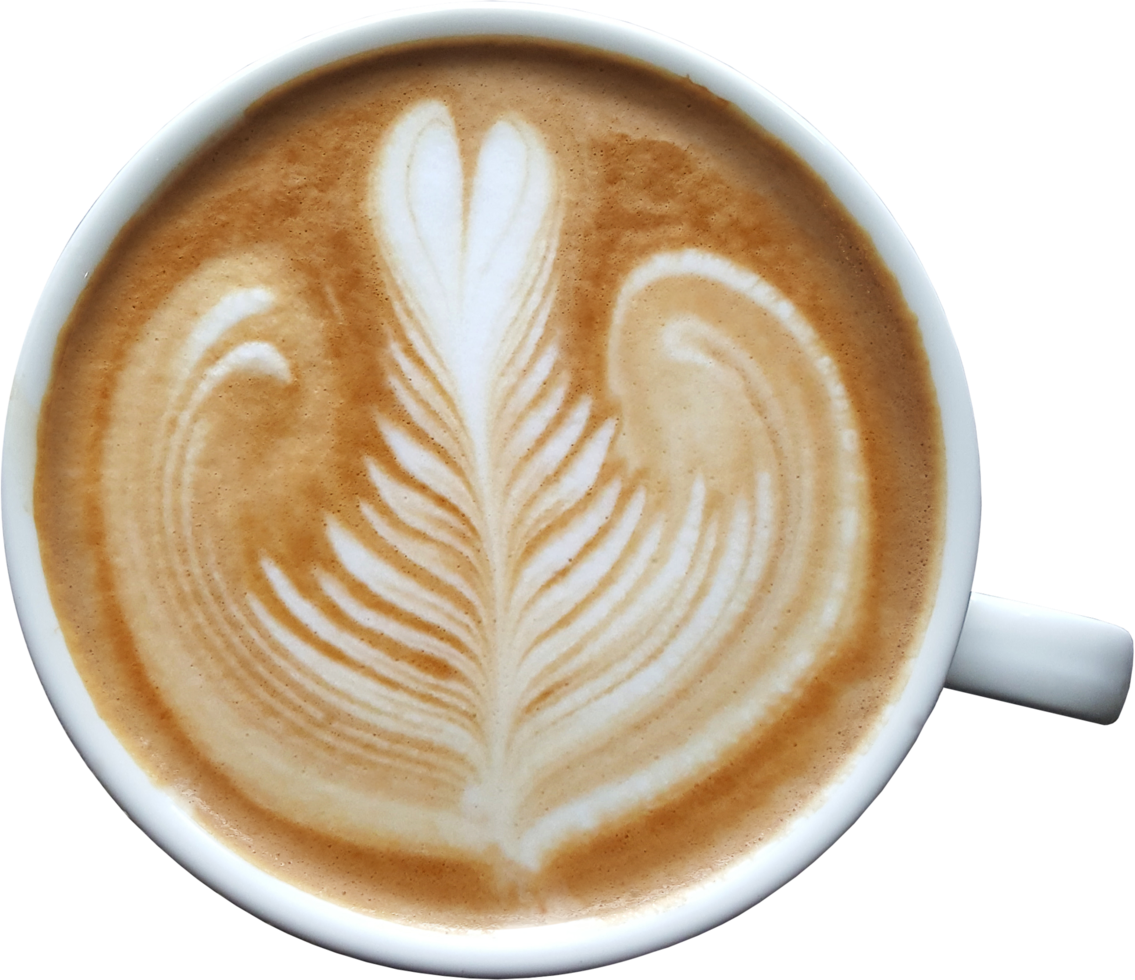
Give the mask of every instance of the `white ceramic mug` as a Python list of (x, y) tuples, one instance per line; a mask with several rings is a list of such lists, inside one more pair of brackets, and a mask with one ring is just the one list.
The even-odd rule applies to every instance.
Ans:
[[(938, 379), (944, 402), (953, 399), (953, 407), (943, 409), (955, 431), (950, 449), (952, 477), (965, 487), (950, 518), (958, 524), (951, 531), (943, 595), (927, 649), (888, 733), (879, 738), (861, 780), (842, 799), (834, 797), (777, 854), (767, 855), (745, 880), (720, 886), (702, 908), (684, 908), (668, 920), (662, 915), (623, 935), (567, 935), (559, 953), (554, 936), (535, 937), (536, 946), (529, 949), (521, 937), (492, 937), (486, 949), (450, 951), (435, 937), (402, 947), (403, 937), (381, 937), (377, 946), (362, 939), (342, 911), (313, 909), (301, 903), (295, 919), (275, 907), (281, 890), (270, 883), (245, 881), (248, 875), (227, 865), (227, 856), (210, 852), (216, 841), (189, 838), (202, 831), (178, 825), (178, 814), (162, 814), (162, 801), (128, 769), (133, 765), (124, 759), (101, 760), (100, 752), (116, 755), (116, 744), (100, 744), (100, 723), (86, 715), (83, 704), (67, 704), (68, 696), (84, 697), (65, 676), (67, 665), (51, 652), (50, 626), (34, 598), (16, 595), (27, 641), (54, 708), (84, 757), (118, 801), (161, 846), (227, 897), (298, 935), (362, 958), (436, 972), (552, 972), (617, 961), (673, 944), (745, 910), (798, 873), (834, 842), (872, 801), (904, 757), (938, 697), (965, 609), (976, 555), (978, 501), (975, 445), (965, 377), (947, 339), (949, 335), (934, 289), (887, 211), (830, 145), (802, 126), (796, 136), (785, 134), (807, 158), (807, 150), (795, 140), (815, 141), (814, 166), (829, 178), (850, 208), (871, 231), (908, 289), (908, 297), (926, 320), (941, 316), (940, 353), (935, 355), (935, 368), (948, 373)], [(5, 426), (5, 541), (15, 593), (19, 593), (34, 561), (34, 543), (20, 527), (19, 467), (27, 452), (18, 445), (22, 391), (17, 392)], [(65, 317), (69, 301), (59, 279), (83, 267), (76, 254), (92, 236), (98, 236), (100, 215), (108, 213), (105, 197), (69, 243), (34, 318), (21, 370), (42, 371), (51, 349), (50, 315), (43, 311), (56, 301)], [(683, 55), (692, 59), (687, 75), (742, 104), (745, 95), (727, 90), (730, 83), (756, 95), (749, 84), (698, 55)], [(134, 161), (119, 186), (143, 172), (144, 162)], [(520, 17), (543, 16), (530, 11), (506, 14), (517, 24)], [(612, 37), (626, 28), (604, 26), (604, 37)], [(574, 16), (556, 10), (549, 17), (560, 16), (575, 24)], [(489, 6), (469, 16), (489, 17)], [(40, 345), (39, 365), (35, 366), (35, 338)], [(672, 42), (650, 39), (670, 51)], [(848, 182), (846, 191), (839, 191), (840, 181)], [(16, 388), (29, 376), (19, 375)], [(121, 216), (102, 219), (120, 223)], [(262, 884), (269, 895), (257, 893)], [(788, 114), (792, 126), (800, 124)]]

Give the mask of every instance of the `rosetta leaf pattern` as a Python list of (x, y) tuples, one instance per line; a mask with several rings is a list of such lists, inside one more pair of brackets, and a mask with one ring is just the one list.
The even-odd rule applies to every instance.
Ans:
[[(659, 339), (643, 357), (663, 358), (663, 375), (721, 395), (747, 434), (722, 493), (724, 462), (678, 466), (665, 494), (627, 448), (652, 424), (601, 415), (586, 396), (574, 395), (552, 322), (563, 197), (556, 169), (539, 133), (520, 118), (502, 118), (485, 133), (468, 180), (454, 121), (443, 103), (428, 100), (409, 109), (384, 137), (372, 174), (367, 207), (396, 311), (383, 361), (394, 410), (374, 412), (375, 454), (363, 461), (370, 486), (353, 522), (327, 513), (322, 527), (331, 561), (300, 574), (263, 548), (255, 577), (241, 587), (227, 580), (197, 494), (200, 455), (211, 439), (206, 407), (235, 373), (291, 387), (302, 374), (269, 339), (236, 339), (271, 315), (302, 317), (302, 299), (280, 299), (271, 280), (227, 291), (191, 324), (175, 360), (168, 408), (143, 452), (111, 445), (108, 469), (132, 484), (161, 475), (152, 516), (122, 518), (122, 567), (153, 582), (132, 611), (137, 631), (192, 629), (211, 701), (209, 710), (245, 718), (259, 749), (232, 749), (216, 721), (199, 724), (209, 754), (255, 781), (263, 773), (315, 787), (297, 791), (290, 808), (316, 827), (437, 849), (500, 854), (515, 866), (534, 869), (573, 835), (664, 797), (697, 779), (813, 661), (844, 606), (860, 534), (856, 507), (859, 465), (852, 422), (839, 379), (808, 326), (773, 286), (727, 260), (696, 249), (651, 256), (628, 278), (613, 314), (612, 337), (633, 337), (651, 320)], [(813, 437), (792, 441), (792, 382), (764, 376), (721, 325), (667, 305), (666, 288), (688, 280), (735, 299), (798, 354), (801, 391), (829, 404), (831, 461), (812, 459)], [(824, 465), (836, 472), (837, 517), (823, 533), (787, 534), (807, 522), (817, 471)], [(823, 572), (823, 603), (782, 627), (800, 583)], [(259, 789), (264, 805), (287, 804), (289, 789)], [(155, 682), (172, 690), (175, 668), (154, 662)], [(691, 730), (683, 736), (655, 720), (669, 714)], [(612, 390), (631, 384), (618, 374), (626, 357), (612, 367)], [(324, 753), (299, 748), (301, 735)], [(122, 490), (108, 477), (108, 500)]]

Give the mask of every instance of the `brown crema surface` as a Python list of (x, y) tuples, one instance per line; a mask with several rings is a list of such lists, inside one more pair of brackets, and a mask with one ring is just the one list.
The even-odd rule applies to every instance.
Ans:
[[(774, 837), (812, 805), (866, 743), (904, 683), (923, 634), (936, 591), (944, 521), (944, 452), (935, 395), (915, 319), (866, 237), (818, 178), (792, 153), (722, 101), (689, 82), (632, 62), (556, 44), (484, 40), (411, 46), (316, 73), (262, 100), (241, 124), (192, 161), (122, 233), (94, 275), (60, 337), (52, 382), (41, 417), (34, 507), (48, 585), (75, 662), (101, 716), (152, 778), (181, 800), (208, 830), (259, 867), (331, 901), (374, 915), (437, 928), (489, 927), (633, 913), (708, 878)], [(375, 444), (374, 407), (392, 404), (382, 378), (394, 311), (367, 209), (368, 180), (382, 136), (407, 109), (426, 98), (445, 102), (456, 122), (467, 175), (482, 136), (502, 114), (521, 118), (540, 133), (563, 178), (563, 222), (558, 256), (555, 322), (574, 386), (612, 416), (619, 410), (607, 387), (607, 335), (621, 284), (649, 254), (700, 248), (757, 271), (793, 302), (833, 358), (851, 402), (867, 476), (869, 552), (860, 603), (848, 626), (810, 672), (711, 774), (586, 840), (570, 842), (533, 874), (504, 874), (493, 863), (461, 853), (428, 856), (321, 835), (253, 802), (184, 732), (146, 671), (121, 603), (108, 550), (102, 468), (113, 393), (123, 365), (166, 299), (204, 264), (244, 251), (285, 270), (317, 326), (287, 353), (318, 368), (314, 395), (268, 390), (221, 437), (227, 464), (256, 490), (232, 504), (251, 568), (265, 548), (285, 567), (313, 567), (330, 561), (323, 514), (346, 515), (344, 505), (374, 493), (360, 459), (383, 454)]]

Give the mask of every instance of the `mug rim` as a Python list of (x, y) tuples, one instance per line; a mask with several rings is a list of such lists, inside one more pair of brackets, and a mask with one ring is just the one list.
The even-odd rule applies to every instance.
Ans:
[[(17, 367), (4, 435), (2, 485), (4, 547), (18, 615), (37, 672), (59, 719), (84, 760), (117, 803), (165, 852), (206, 884), (257, 917), (311, 942), (365, 960), (423, 972), (471, 976), (532, 976), (580, 970), (623, 960), (690, 938), (754, 906), (809, 865), (856, 821), (893, 774), (918, 736), (944, 684), (968, 604), (977, 547), (980, 499), (976, 434), (967, 385), (943, 309), (913, 249), (886, 208), (848, 161), (812, 126), (756, 83), (708, 55), (642, 27), (584, 12), (530, 4), (474, 3), (396, 11), (316, 34), (235, 74), (174, 118), (121, 169), (84, 217), (58, 259), (31, 320)], [(290, 81), (358, 55), (404, 43), (481, 36), (541, 38), (618, 54), (688, 78), (728, 101), (791, 149), (823, 180), (871, 240), (917, 318), (941, 414), (945, 460), (945, 524), (937, 592), (920, 650), (911, 662), (906, 687), (884, 713), (868, 743), (808, 810), (769, 842), (677, 900), (611, 921), (584, 919), (558, 924), (468, 932), (444, 932), (373, 918), (311, 895), (253, 866), (212, 836), (146, 775), (98, 715), (67, 650), (48, 594), (34, 522), (33, 496), (40, 408), (50, 380), (58, 337), (87, 280), (124, 226), (202, 149), (231, 129), (249, 106)]]

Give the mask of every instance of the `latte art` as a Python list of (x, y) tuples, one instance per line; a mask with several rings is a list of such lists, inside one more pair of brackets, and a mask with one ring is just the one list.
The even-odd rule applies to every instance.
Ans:
[(582, 49), (538, 43), (452, 41), (386, 53), (277, 93), (171, 183), (107, 255), (63, 335), (40, 435), (36, 506), (45, 567), (70, 650), (101, 715), (156, 782), (228, 845), (274, 875), (366, 913), (428, 926), (481, 928), (622, 913), (665, 900), (750, 854), (813, 805), (859, 750), (904, 678), (932, 601), (941, 528), (941, 448), (933, 391), (912, 316), (866, 240), (804, 164), (727, 107), (679, 79)]
[[(376, 386), (390, 389), (394, 411), (374, 411), (374, 438), (386, 461), (362, 459), (374, 493), (345, 503), (357, 526), (326, 513), (323, 524), (334, 562), (306, 570), (303, 585), (266, 542), (247, 542), (256, 570), (236, 569), (223, 557), (241, 528), (226, 526), (227, 500), (256, 490), (225, 477), (224, 447), (212, 445), (212, 418), (273, 386), (304, 386), (308, 372), (277, 346), (291, 334), (319, 329), (285, 270), (243, 254), (208, 264), (176, 291), (150, 325), (155, 344), (138, 344), (121, 376), (106, 436), (104, 492), (119, 587), (147, 669), (196, 742), (261, 804), (361, 842), (389, 838), (424, 849), (497, 850), (511, 862), (533, 869), (563, 840), (684, 786), (714, 764), (812, 663), (840, 622), (860, 562), (861, 474), (855, 429), (837, 370), (793, 305), (755, 273), (698, 249), (649, 256), (626, 280), (615, 308), (607, 360), (610, 384), (625, 414), (606, 418), (572, 389), (557, 346), (556, 261), (561, 209), (558, 174), (538, 132), (520, 119), (501, 119), (485, 134), (470, 181), (464, 177), (455, 126), (445, 105), (424, 101), (399, 119), (381, 146), (371, 179), (370, 216), (398, 313)], [(161, 384), (170, 394), (165, 410), (149, 419), (131, 399)], [(761, 369), (761, 349), (775, 349), (776, 375)], [(716, 441), (706, 425), (727, 426), (729, 438)]]

